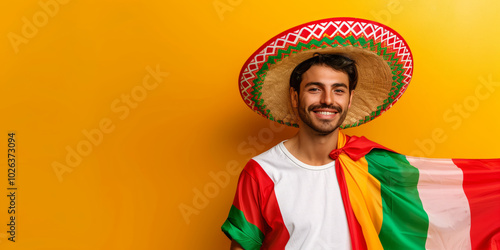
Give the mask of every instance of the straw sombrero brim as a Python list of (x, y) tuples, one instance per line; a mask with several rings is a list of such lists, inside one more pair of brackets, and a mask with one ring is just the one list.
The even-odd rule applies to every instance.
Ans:
[(411, 79), (413, 68), (413, 62), (410, 49), (402, 37), (387, 26), (371, 21), (353, 18), (331, 18), (307, 23), (288, 30), (271, 39), (257, 50), (245, 63), (240, 73), (239, 84), (241, 96), (245, 102), (251, 109), (273, 121), (283, 124), (297, 127), (298, 120), (290, 104), (289, 87), (289, 78), (292, 71), (299, 63), (313, 56), (314, 52), (338, 54), (344, 55), (356, 61), (358, 72), (358, 82), (348, 114), (341, 127), (345, 128), (357, 126), (374, 119), (389, 109), (399, 99), (406, 89)]

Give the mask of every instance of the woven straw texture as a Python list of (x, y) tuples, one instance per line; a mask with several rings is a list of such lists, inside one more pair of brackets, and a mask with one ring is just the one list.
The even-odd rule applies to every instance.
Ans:
[(359, 76), (358, 83), (348, 115), (341, 127), (345, 128), (357, 126), (371, 120), (385, 112), (399, 99), (406, 89), (411, 79), (413, 64), (411, 53), (406, 43), (402, 37), (390, 28), (371, 21), (352, 18), (333, 18), (304, 24), (286, 31), (271, 39), (253, 54), (244, 65), (240, 73), (240, 90), (242, 98), (249, 107), (256, 112), (274, 121), (291, 126), (297, 127), (298, 118), (291, 107), (289, 93), (289, 78), (293, 68), (301, 62), (313, 56), (314, 52), (342, 54), (356, 61)]

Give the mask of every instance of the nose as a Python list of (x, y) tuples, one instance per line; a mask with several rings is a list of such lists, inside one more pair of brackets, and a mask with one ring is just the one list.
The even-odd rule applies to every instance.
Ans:
[(322, 95), (321, 100), (320, 100), (322, 104), (329, 105), (333, 104), (333, 93), (329, 91), (324, 91)]

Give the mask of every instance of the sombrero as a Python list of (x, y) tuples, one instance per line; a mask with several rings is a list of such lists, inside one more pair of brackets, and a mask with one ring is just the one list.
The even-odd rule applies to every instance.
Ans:
[(342, 54), (356, 61), (358, 73), (358, 82), (348, 114), (340, 128), (346, 128), (358, 126), (374, 119), (386, 111), (396, 103), (405, 91), (411, 79), (413, 68), (413, 61), (411, 52), (406, 42), (397, 32), (382, 24), (372, 21), (355, 18), (330, 18), (306, 23), (285, 31), (274, 37), (259, 48), (244, 64), (239, 74), (239, 85), (240, 93), (245, 103), (254, 111), (273, 121), (290, 126), (298, 127), (298, 119), (295, 115), (290, 103), (289, 88), (289, 80), (292, 70), (301, 62), (313, 56), (314, 52), (337, 54)]

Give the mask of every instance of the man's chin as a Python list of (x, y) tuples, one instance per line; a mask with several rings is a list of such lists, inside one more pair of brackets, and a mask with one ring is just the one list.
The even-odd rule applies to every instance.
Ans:
[(321, 135), (328, 135), (335, 132), (339, 127), (340, 126), (326, 126), (328, 127), (320, 126), (309, 126), (310, 128), (316, 132)]
[(337, 128), (336, 128), (332, 130), (315, 130), (318, 134), (319, 135), (326, 136), (331, 134), (335, 132)]

